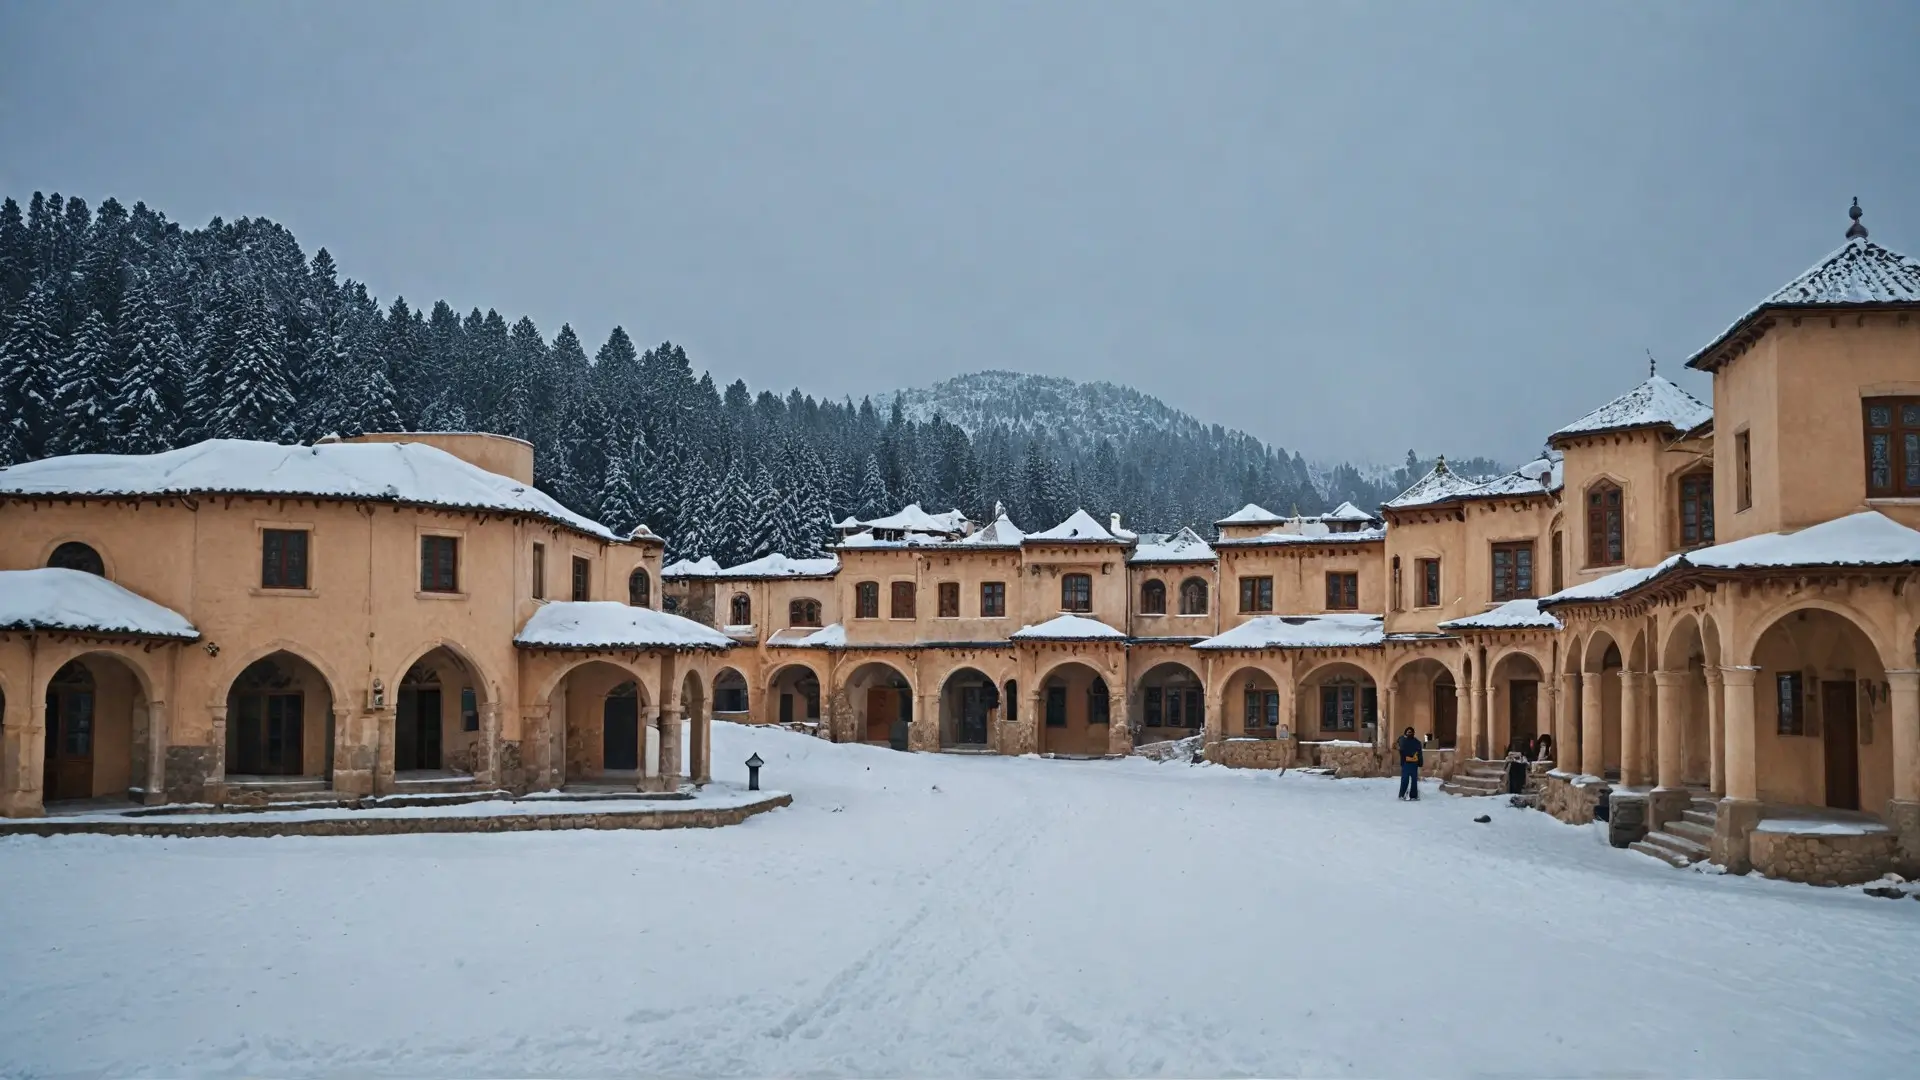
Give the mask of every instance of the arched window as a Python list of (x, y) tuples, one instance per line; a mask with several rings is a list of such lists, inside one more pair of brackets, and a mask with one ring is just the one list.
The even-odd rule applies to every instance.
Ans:
[(1587, 504), (1588, 564), (1594, 566), (1618, 565), (1624, 563), (1624, 526), (1623, 493), (1618, 485), (1603, 479), (1588, 489)]
[(789, 602), (789, 625), (797, 627), (821, 627), (821, 606), (817, 600), (809, 598), (796, 598)]
[(752, 613), (750, 597), (745, 593), (737, 593), (731, 598), (729, 612), (729, 625), (746, 626), (752, 624)]
[(879, 584), (873, 581), (864, 581), (856, 584), (855, 588), (856, 594), (855, 617), (861, 619), (879, 619)]
[(1081, 573), (1070, 573), (1062, 576), (1061, 582), (1062, 596), (1061, 610), (1072, 612), (1088, 612), (1092, 611), (1091, 592), (1091, 579), (1089, 575)]
[(1208, 586), (1206, 580), (1197, 577), (1187, 579), (1180, 585), (1180, 615), (1203, 615), (1208, 613)]
[(1682, 476), (1678, 479), (1680, 546), (1687, 548), (1714, 544), (1715, 540), (1713, 497), (1713, 473), (1708, 469), (1693, 471)]
[(52, 553), (47, 563), (48, 567), (76, 570), (104, 577), (106, 576), (103, 560), (96, 550), (84, 543), (70, 541), (59, 544)]
[(1166, 591), (1165, 584), (1158, 580), (1150, 580), (1141, 585), (1140, 610), (1142, 614), (1164, 614), (1166, 610)]
[(650, 577), (645, 568), (636, 568), (629, 577), (629, 601), (631, 606), (640, 607), (650, 607), (651, 596)]

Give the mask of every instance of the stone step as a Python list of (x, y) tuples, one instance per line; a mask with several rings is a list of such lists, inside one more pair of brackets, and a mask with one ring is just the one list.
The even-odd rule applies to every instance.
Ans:
[(1682, 855), (1677, 854), (1650, 842), (1655, 834), (1649, 834), (1649, 838), (1629, 844), (1629, 849), (1657, 859), (1677, 869), (1688, 867), (1693, 861)]
[(1456, 773), (1450, 781), (1457, 786), (1483, 788), (1490, 792), (1504, 788), (1504, 778), (1488, 777), (1470, 773)]
[(1696, 806), (1683, 812), (1681, 820), (1703, 826), (1711, 832), (1717, 821), (1717, 811), (1704, 810)]
[(1714, 826), (1682, 818), (1667, 823), (1663, 831), (1675, 836), (1683, 838), (1701, 846), (1703, 850), (1710, 848), (1714, 834)]
[(448, 793), (467, 792), (475, 790), (475, 784), (473, 776), (455, 776), (409, 778), (397, 777), (394, 783), (395, 793)]
[(312, 778), (292, 778), (286, 779), (230, 780), (228, 784), (228, 797), (234, 801), (261, 799), (269, 802), (286, 801), (310, 801), (316, 796), (326, 796), (331, 790), (329, 783), (324, 779)]
[(1691, 800), (1691, 805), (1695, 808), (1703, 809), (1715, 813), (1720, 800), (1716, 796), (1695, 794)]

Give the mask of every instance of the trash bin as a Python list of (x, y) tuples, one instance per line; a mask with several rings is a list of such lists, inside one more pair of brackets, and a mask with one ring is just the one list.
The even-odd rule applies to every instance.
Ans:
[(1508, 760), (1506, 764), (1506, 792), (1511, 795), (1515, 795), (1524, 793), (1528, 777), (1529, 763), (1523, 758), (1518, 760)]
[(1616, 848), (1624, 848), (1644, 838), (1647, 832), (1647, 800), (1643, 798), (1609, 799), (1608, 832), (1609, 843)]

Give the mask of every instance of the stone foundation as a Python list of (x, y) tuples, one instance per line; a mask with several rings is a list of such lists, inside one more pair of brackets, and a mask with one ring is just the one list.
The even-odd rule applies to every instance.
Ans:
[(1743, 874), (1751, 869), (1749, 837), (1761, 817), (1762, 807), (1758, 801), (1723, 798), (1716, 809), (1715, 831), (1708, 860), (1723, 867), (1730, 873)]
[(1857, 884), (1875, 880), (1894, 866), (1898, 844), (1895, 834), (1883, 827), (1868, 827), (1868, 831), (1836, 833), (1818, 831), (1798, 832), (1772, 831), (1760, 826), (1749, 837), (1749, 856), (1752, 868), (1767, 877), (1816, 885), (1835, 886)]
[(1920, 803), (1889, 800), (1884, 816), (1897, 841), (1896, 870), (1909, 878), (1920, 876)]
[(1206, 760), (1231, 768), (1266, 769), (1279, 769), (1292, 767), (1297, 759), (1297, 741), (1292, 739), (1265, 739), (1234, 737), (1206, 746)]
[[(1388, 752), (1372, 745), (1341, 741), (1314, 742), (1304, 741), (1300, 744), (1303, 764), (1332, 770), (1337, 778), (1363, 778), (1389, 775), (1386, 771)], [(1390, 775), (1398, 776), (1397, 764)]]
[(1650, 831), (1663, 830), (1668, 823), (1680, 819), (1692, 805), (1693, 793), (1683, 788), (1655, 788), (1649, 793), (1647, 824)]
[(1016, 723), (996, 722), (990, 725), (989, 737), (992, 749), (1001, 755), (1018, 756), (1036, 753), (1035, 726), (1025, 722)]
[(1564, 823), (1578, 825), (1591, 823), (1601, 794), (1612, 786), (1600, 778), (1554, 770), (1550, 770), (1542, 777), (1538, 807)]
[(167, 799), (174, 802), (198, 802), (205, 801), (214, 763), (212, 751), (205, 746), (171, 745), (166, 748), (164, 759), (164, 786)]

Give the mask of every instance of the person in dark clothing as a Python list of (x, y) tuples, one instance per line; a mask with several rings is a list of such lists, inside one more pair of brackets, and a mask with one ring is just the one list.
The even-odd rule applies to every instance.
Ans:
[(1423, 745), (1412, 727), (1407, 727), (1397, 743), (1397, 750), (1400, 762), (1400, 787), (1399, 798), (1416, 802), (1419, 797), (1418, 781), (1421, 767), (1424, 763)]

